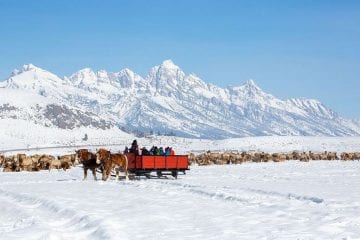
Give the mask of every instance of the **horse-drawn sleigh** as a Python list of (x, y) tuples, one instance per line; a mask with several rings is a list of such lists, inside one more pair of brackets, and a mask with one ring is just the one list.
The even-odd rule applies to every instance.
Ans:
[(128, 159), (128, 171), (136, 176), (145, 176), (150, 179), (152, 171), (156, 173), (157, 177), (161, 177), (167, 175), (171, 175), (175, 178), (177, 178), (179, 172), (180, 173), (186, 174), (185, 170), (189, 170), (188, 159), (188, 155), (137, 155), (133, 153), (127, 153), (126, 155)]
[(138, 155), (134, 153), (128, 153), (124, 154), (116, 153), (112, 153), (105, 149), (99, 149), (96, 154), (92, 153), (86, 149), (81, 149), (76, 151), (76, 158), (79, 163), (82, 163), (84, 170), (84, 181), (87, 177), (87, 171), (89, 168), (92, 172), (95, 180), (97, 180), (96, 175), (96, 169), (99, 169), (102, 174), (102, 179), (106, 181), (114, 169), (116, 172), (116, 179), (118, 179), (120, 168), (122, 168), (125, 174), (125, 178), (128, 179), (129, 174), (136, 177), (144, 176), (151, 179), (151, 173), (155, 172), (157, 177), (159, 178), (163, 176), (170, 175), (177, 179), (178, 174), (181, 173), (185, 174), (185, 170), (189, 170), (188, 159), (188, 155)]

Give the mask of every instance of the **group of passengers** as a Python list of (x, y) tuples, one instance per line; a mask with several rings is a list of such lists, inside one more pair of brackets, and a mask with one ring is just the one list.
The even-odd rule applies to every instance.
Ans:
[(139, 148), (139, 145), (137, 144), (137, 140), (134, 140), (130, 148), (128, 150), (127, 146), (125, 149), (125, 153), (130, 152), (130, 153), (134, 153), (140, 155), (153, 155), (164, 156), (175, 155), (175, 150), (168, 146), (166, 148), (154, 146), (149, 150), (145, 147)]
[(164, 156), (175, 155), (175, 151), (170, 147), (166, 147), (165, 150), (163, 147), (151, 146), (153, 147), (149, 150), (146, 149), (146, 147), (144, 147), (141, 149), (142, 155), (157, 155)]

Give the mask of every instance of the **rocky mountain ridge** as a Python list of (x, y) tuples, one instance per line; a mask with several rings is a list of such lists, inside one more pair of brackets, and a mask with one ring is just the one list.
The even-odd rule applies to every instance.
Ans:
[(61, 128), (73, 128), (83, 125), (99, 128), (108, 128), (116, 126), (131, 132), (174, 134), (178, 136), (217, 139), (246, 136), (275, 135), (355, 136), (360, 134), (360, 125), (358, 121), (343, 118), (326, 106), (317, 100), (298, 98), (283, 100), (263, 91), (253, 80), (248, 80), (242, 86), (222, 88), (205, 82), (194, 74), (186, 74), (170, 60), (166, 60), (161, 64), (152, 68), (147, 76), (143, 77), (128, 69), (124, 69), (118, 72), (94, 71), (89, 68), (82, 69), (68, 77), (61, 78), (50, 72), (30, 64), (26, 65), (20, 70), (15, 70), (8, 79), (1, 83), (0, 96), (5, 96), (0, 99), (0, 118), (19, 118)]

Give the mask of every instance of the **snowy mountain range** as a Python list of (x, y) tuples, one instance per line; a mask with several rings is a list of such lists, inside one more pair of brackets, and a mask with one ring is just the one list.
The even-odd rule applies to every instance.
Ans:
[(94, 71), (89, 68), (82, 69), (68, 77), (61, 78), (50, 72), (30, 64), (26, 65), (20, 70), (15, 70), (7, 80), (0, 82), (0, 119), (25, 120), (43, 126), (45, 131), (48, 126), (63, 129), (74, 129), (82, 126), (100, 129), (120, 128), (132, 132), (171, 134), (187, 137), (217, 139), (246, 136), (273, 135), (353, 136), (360, 135), (360, 125), (359, 121), (343, 118), (319, 101), (311, 99), (297, 99), (281, 100), (265, 92), (251, 79), (241, 86), (222, 88), (205, 82), (194, 74), (186, 74), (170, 60), (166, 60), (161, 64), (152, 68), (147, 76), (143, 77), (128, 69), (113, 73), (102, 70)]

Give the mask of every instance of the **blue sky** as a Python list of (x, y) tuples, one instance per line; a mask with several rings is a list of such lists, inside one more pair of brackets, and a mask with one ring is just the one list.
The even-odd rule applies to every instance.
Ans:
[(223, 87), (229, 85), (239, 85), (249, 78), (254, 79), (261, 88), (280, 98), (303, 97), (318, 99), (334, 110), (347, 117), (360, 118), (360, 25), (360, 1), (279, 1), (202, 0), (192, 1), (145, 0), (113, 1), (70, 0), (59, 1), (37, 0), (38, 1), (0, 0), (0, 79), (6, 79), (13, 69), (29, 62), (51, 71), (60, 76), (68, 75), (84, 67), (114, 71), (127, 67), (145, 76), (149, 69), (167, 59), (171, 59), (187, 73), (194, 72), (204, 80)]

